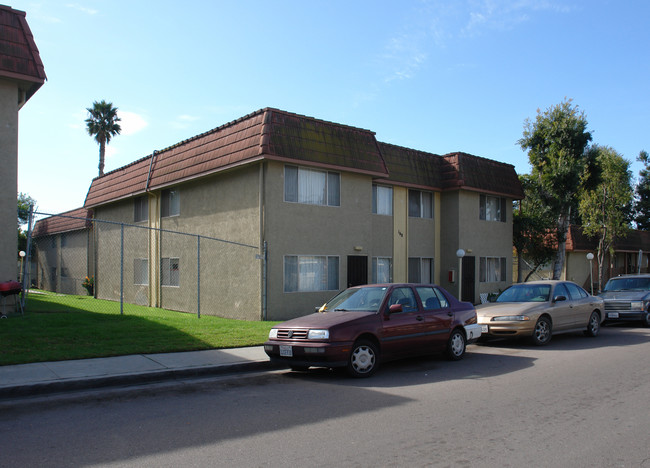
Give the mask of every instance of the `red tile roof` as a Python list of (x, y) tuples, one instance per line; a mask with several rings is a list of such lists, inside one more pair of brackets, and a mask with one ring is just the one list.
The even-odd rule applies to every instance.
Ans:
[(462, 153), (441, 156), (378, 142), (371, 131), (316, 119), (271, 108), (266, 108), (184, 141), (94, 179), (89, 189), (84, 206), (89, 208), (204, 176), (233, 167), (265, 159), (367, 174), (378, 180), (385, 180), (402, 185), (437, 190), (469, 188), (521, 199), (524, 194), (513, 166)]
[(93, 211), (83, 208), (80, 208), (36, 221), (32, 234), (33, 237), (39, 237), (66, 232), (75, 231), (91, 228), (92, 223), (91, 219), (93, 215)]
[[(616, 252), (626, 252), (637, 253), (640, 249), (646, 252), (650, 252), (650, 231), (631, 230), (626, 237), (618, 239), (614, 242), (613, 247)], [(595, 251), (598, 246), (598, 238), (588, 238), (583, 232), (581, 226), (571, 225), (567, 234), (566, 251)]]
[(387, 170), (372, 132), (273, 109), (266, 108), (157, 152), (133, 163), (94, 179), (87, 194), (84, 207), (92, 207), (210, 174), (240, 165), (265, 159), (291, 162), (365, 173), (375, 176), (387, 176)]
[(25, 12), (20, 11), (4, 5), (0, 5), (0, 77), (8, 78), (20, 82), (23, 86), (27, 100), (40, 88), (46, 79), (44, 68), (31, 31), (27, 23)]

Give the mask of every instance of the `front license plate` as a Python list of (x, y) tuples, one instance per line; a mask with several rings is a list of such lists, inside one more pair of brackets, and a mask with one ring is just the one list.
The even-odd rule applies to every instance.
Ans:
[(607, 314), (607, 318), (612, 318), (614, 319), (619, 318), (619, 313), (617, 312), (610, 312)]
[(489, 332), (488, 325), (481, 325), (482, 334), (483, 333), (487, 333)]
[(281, 345), (279, 346), (280, 350), (280, 356), (285, 357), (293, 357), (292, 346), (288, 345)]

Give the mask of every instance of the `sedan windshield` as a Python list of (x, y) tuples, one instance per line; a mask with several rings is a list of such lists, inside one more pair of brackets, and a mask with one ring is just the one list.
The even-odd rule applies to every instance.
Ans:
[(379, 308), (387, 291), (387, 287), (367, 287), (363, 288), (350, 288), (343, 291), (328, 302), (325, 306), (324, 310), (361, 311), (371, 311), (376, 312)]
[(640, 278), (618, 278), (610, 279), (605, 286), (604, 291), (624, 291), (628, 290), (635, 291), (643, 291), (650, 290), (650, 278)]
[(544, 302), (549, 301), (551, 286), (549, 285), (517, 284), (519, 285), (514, 285), (503, 291), (497, 298), (495, 302)]

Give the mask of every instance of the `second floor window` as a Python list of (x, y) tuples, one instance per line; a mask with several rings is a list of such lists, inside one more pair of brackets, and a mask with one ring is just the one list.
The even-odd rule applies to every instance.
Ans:
[(429, 218), (433, 218), (433, 194), (430, 192), (425, 192), (417, 190), (409, 190), (409, 217)]
[(284, 197), (286, 202), (292, 202), (317, 205), (330, 206), (340, 206), (340, 174), (335, 172), (324, 171), (287, 165), (285, 168), (285, 182)]
[(180, 213), (180, 195), (178, 189), (167, 189), (162, 191), (161, 196), (161, 216), (164, 217), (178, 216)]
[(393, 191), (392, 187), (384, 186), (373, 184), (372, 189), (372, 214), (388, 215), (392, 215), (393, 201), (392, 203)]
[(141, 196), (134, 199), (134, 222), (148, 221), (148, 196)]
[(480, 220), (506, 222), (506, 199), (504, 198), (485, 195), (481, 194), (480, 197)]

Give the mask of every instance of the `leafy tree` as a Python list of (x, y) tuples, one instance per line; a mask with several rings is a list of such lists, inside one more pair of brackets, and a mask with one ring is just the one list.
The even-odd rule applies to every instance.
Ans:
[[(549, 208), (540, 198), (541, 191), (536, 178), (527, 174), (519, 176), (525, 195), (524, 199), (515, 203), (513, 222), (513, 244), (518, 256), (518, 282), (527, 281), (538, 269), (552, 260), (555, 252), (554, 238), (549, 234), (553, 232), (554, 218)], [(531, 269), (526, 277), (522, 279), (524, 261), (529, 262)]]
[(630, 228), (630, 222), (628, 211), (624, 207), (631, 205), (633, 198), (633, 191), (631, 183), (632, 176), (629, 167), (630, 163), (626, 160), (612, 148), (595, 145), (589, 150), (596, 155), (596, 171), (593, 176), (597, 183), (593, 188), (584, 191), (580, 198), (580, 209), (583, 222), (582, 229), (587, 236), (598, 238), (597, 256), (598, 266), (599, 289), (604, 283), (604, 266), (605, 255), (612, 252), (612, 246), (616, 239), (626, 236)]
[(23, 225), (27, 224), (29, 216), (30, 206), (35, 206), (36, 202), (33, 198), (22, 192), (18, 194), (17, 201), (17, 212), (18, 234), (18, 252), (27, 250), (27, 233), (21, 229)]
[(646, 151), (641, 151), (637, 159), (644, 164), (644, 168), (638, 172), (640, 177), (636, 189), (636, 200), (634, 205), (636, 228), (645, 231), (650, 230), (650, 157)]
[(113, 107), (112, 103), (103, 100), (99, 102), (95, 101), (92, 108), (87, 108), (89, 117), (85, 121), (88, 134), (94, 137), (99, 145), (99, 176), (104, 175), (104, 166), (106, 145), (111, 141), (111, 138), (121, 132), (121, 128), (118, 122), (122, 120), (117, 115), (117, 108)]
[(587, 121), (583, 112), (579, 112), (577, 106), (572, 106), (570, 99), (563, 102), (542, 112), (538, 109), (535, 121), (526, 120), (522, 137), (518, 142), (523, 150), (527, 150), (532, 169), (531, 175), (537, 180), (540, 192), (540, 199), (556, 219), (554, 228), (557, 239), (557, 248), (553, 269), (553, 279), (559, 279), (564, 266), (567, 231), (572, 218), (575, 214), (576, 200), (584, 180), (584, 174), (588, 171), (589, 161), (585, 151), (592, 137), (587, 128)]

